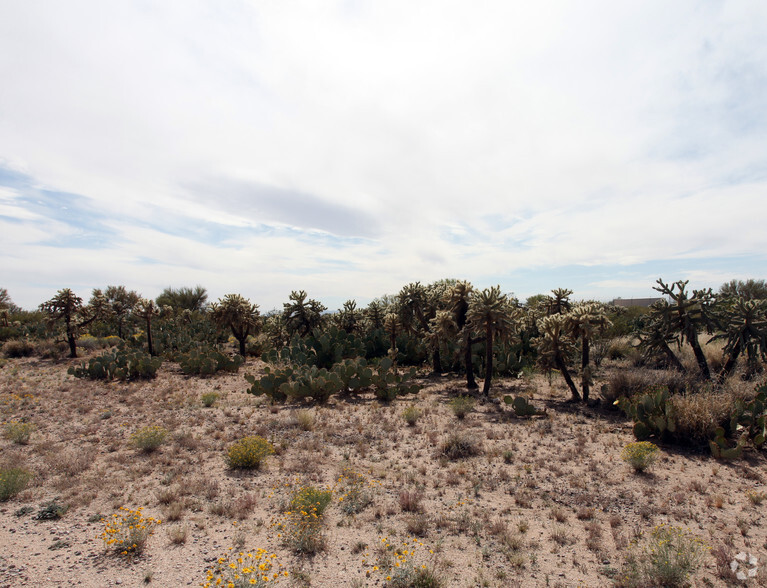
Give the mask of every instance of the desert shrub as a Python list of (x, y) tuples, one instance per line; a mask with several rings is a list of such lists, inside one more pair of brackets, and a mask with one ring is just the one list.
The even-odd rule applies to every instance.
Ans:
[(35, 345), (27, 339), (17, 339), (5, 342), (2, 347), (2, 352), (6, 357), (11, 358), (30, 357), (35, 351)]
[(349, 468), (345, 468), (338, 480), (339, 490), (339, 504), (341, 509), (344, 513), (349, 515), (359, 513), (372, 503), (373, 499), (371, 490), (378, 482), (368, 480), (365, 476)]
[(706, 392), (708, 393), (688, 394), (673, 396), (669, 400), (674, 409), (676, 425), (675, 438), (696, 445), (706, 444), (714, 435), (717, 428), (728, 421), (734, 407), (735, 400), (732, 394), (725, 392)]
[(235, 588), (243, 588), (250, 587), (261, 588), (277, 584), (281, 579), (289, 576), (289, 572), (283, 570), (283, 564), (279, 563), (275, 555), (271, 555), (265, 550), (260, 548), (252, 552), (241, 552), (237, 554), (231, 554), (218, 558), (216, 567), (207, 571), (205, 582), (202, 584), (203, 588), (212, 588), (218, 586), (227, 586)]
[(661, 387), (667, 388), (671, 394), (681, 393), (687, 390), (689, 384), (682, 373), (666, 370), (655, 370), (635, 368), (616, 370), (610, 377), (606, 386), (602, 390), (602, 398), (606, 403), (611, 404), (621, 397), (631, 398), (639, 394)]
[(402, 411), (402, 416), (406, 423), (410, 426), (415, 426), (422, 413), (416, 406), (411, 405), (406, 408)]
[(464, 419), (466, 415), (474, 409), (475, 400), (469, 396), (463, 395), (452, 399), (449, 404), (454, 415), (459, 419)]
[(455, 460), (469, 457), (481, 454), (482, 450), (480, 444), (475, 440), (464, 433), (456, 432), (449, 435), (447, 439), (442, 443), (439, 449), (439, 455), (450, 460)]
[(642, 472), (649, 468), (657, 459), (658, 447), (650, 442), (642, 441), (644, 442), (635, 442), (627, 444), (623, 449), (621, 455), (621, 459), (627, 463), (637, 472)]
[(314, 413), (308, 410), (298, 410), (295, 414), (296, 423), (299, 428), (304, 431), (309, 431), (314, 428), (315, 420)]
[(77, 339), (77, 347), (82, 350), (89, 351), (93, 351), (104, 347), (98, 338), (93, 336), (89, 334), (84, 334)]
[(42, 340), (37, 345), (37, 354), (43, 359), (50, 359), (57, 360), (64, 356), (68, 351), (68, 347), (65, 342), (61, 341), (58, 342), (53, 340)]
[(383, 539), (381, 552), (376, 566), (372, 569), (385, 575), (384, 587), (389, 588), (440, 588), (445, 586), (444, 580), (437, 573), (433, 564), (433, 555), (429, 556), (422, 555), (421, 549), (425, 545), (416, 539), (404, 540), (400, 546), (389, 543), (387, 539)]
[(663, 586), (669, 588), (674, 588), (688, 585), (688, 579), (701, 566), (706, 547), (700, 540), (681, 529), (664, 525), (660, 525), (630, 548), (623, 566), (623, 572), (617, 584), (626, 588), (640, 588), (648, 586)]
[(34, 425), (30, 423), (17, 421), (13, 420), (5, 424), (3, 434), (5, 438), (10, 440), (17, 444), (26, 445), (29, 441), (31, 434), (34, 429)]
[(162, 359), (150, 355), (140, 350), (129, 350), (122, 344), (119, 348), (90, 359), (87, 365), (83, 362), (80, 367), (70, 367), (67, 373), (78, 378), (131, 380), (142, 378), (156, 378), (156, 373), (162, 363)]
[(167, 429), (157, 425), (141, 427), (131, 435), (131, 445), (137, 449), (144, 452), (149, 453), (159, 448), (164, 442), (168, 433)]
[(68, 511), (69, 506), (58, 503), (56, 499), (55, 499), (41, 505), (40, 508), (35, 516), (35, 520), (58, 520)]
[(201, 401), (204, 407), (212, 407), (219, 398), (219, 394), (214, 392), (204, 393), (201, 397)]
[(264, 438), (259, 436), (249, 436), (239, 440), (229, 447), (227, 451), (226, 460), (227, 466), (232, 469), (259, 469), (266, 457), (274, 453), (274, 448), (270, 442)]
[(319, 489), (313, 486), (299, 487), (293, 494), (289, 502), (289, 510), (285, 512), (284, 520), (277, 525), (282, 534), (284, 543), (296, 554), (313, 554), (324, 550), (326, 543), (324, 532), (324, 520), (323, 516), (332, 499), (332, 491)]
[(24, 490), (31, 479), (32, 474), (23, 468), (15, 467), (5, 468), (0, 469), (0, 502), (6, 501)]
[(150, 536), (154, 533), (154, 528), (162, 522), (154, 518), (143, 516), (141, 507), (135, 510), (121, 507), (120, 512), (113, 514), (111, 518), (103, 518), (104, 530), (98, 537), (103, 540), (106, 550), (123, 555), (137, 555), (142, 553)]

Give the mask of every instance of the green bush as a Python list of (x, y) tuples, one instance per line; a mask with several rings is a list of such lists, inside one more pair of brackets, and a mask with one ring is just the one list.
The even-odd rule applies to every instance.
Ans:
[(24, 490), (32, 477), (31, 473), (21, 468), (15, 467), (13, 468), (4, 468), (0, 469), (0, 502), (6, 501)]
[(651, 442), (644, 441), (640, 442), (633, 442), (626, 445), (622, 451), (621, 455), (621, 459), (626, 462), (637, 472), (641, 472), (647, 469), (656, 461), (658, 452), (658, 447)]
[(466, 415), (472, 411), (475, 403), (474, 399), (469, 396), (462, 395), (451, 400), (449, 404), (453, 412), (458, 419), (464, 419)]
[(322, 517), (332, 499), (332, 490), (322, 490), (313, 486), (306, 486), (300, 488), (292, 495), (289, 507), (291, 511), (313, 512), (318, 517)]
[(415, 405), (411, 405), (403, 410), (402, 415), (403, 418), (410, 427), (415, 426), (422, 413)]
[(274, 453), (274, 448), (270, 442), (264, 438), (259, 436), (251, 436), (240, 439), (227, 449), (226, 462), (229, 468), (234, 469), (259, 469), (266, 457)]
[(214, 392), (210, 392), (202, 395), (201, 400), (203, 406), (208, 407), (212, 407), (219, 398), (219, 394)]
[(131, 445), (140, 450), (147, 453), (154, 451), (164, 443), (168, 433), (167, 429), (156, 425), (139, 428), (131, 436)]

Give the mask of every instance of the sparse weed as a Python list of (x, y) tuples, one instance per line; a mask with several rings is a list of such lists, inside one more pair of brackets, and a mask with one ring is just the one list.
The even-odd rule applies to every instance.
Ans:
[(3, 434), (5, 438), (10, 440), (17, 444), (24, 445), (28, 444), (32, 433), (34, 430), (34, 425), (27, 422), (13, 420), (5, 424)]
[(474, 399), (469, 396), (462, 395), (455, 398), (450, 401), (450, 406), (455, 416), (459, 419), (464, 419), (466, 415), (473, 410), (475, 403)]
[(22, 468), (16, 467), (0, 469), (0, 502), (6, 501), (24, 490), (32, 477), (31, 473)]
[(218, 393), (213, 392), (209, 392), (202, 395), (201, 398), (202, 405), (207, 408), (212, 407), (220, 397)]
[(414, 427), (422, 414), (420, 410), (414, 405), (410, 405), (402, 411), (402, 417), (408, 425), (408, 426)]

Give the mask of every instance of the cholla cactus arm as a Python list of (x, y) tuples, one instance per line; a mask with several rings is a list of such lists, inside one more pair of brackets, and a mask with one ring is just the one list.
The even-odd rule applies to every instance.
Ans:
[(553, 296), (548, 296), (546, 301), (547, 311), (548, 315), (563, 314), (567, 312), (571, 309), (572, 305), (569, 298), (574, 292), (571, 290), (562, 288), (558, 288), (551, 291)]

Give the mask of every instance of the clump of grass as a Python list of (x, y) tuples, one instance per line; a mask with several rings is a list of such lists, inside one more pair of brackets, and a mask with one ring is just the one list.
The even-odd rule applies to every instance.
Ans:
[(297, 411), (295, 416), (297, 425), (301, 430), (305, 431), (309, 431), (313, 430), (315, 423), (315, 419), (314, 415), (311, 411), (304, 409)]
[(209, 392), (202, 395), (201, 398), (202, 405), (207, 408), (212, 407), (220, 397), (218, 393), (214, 392)]
[(25, 489), (32, 476), (30, 472), (22, 468), (16, 467), (4, 468), (0, 469), (0, 502), (6, 501), (13, 497)]
[(457, 432), (449, 435), (447, 439), (441, 444), (439, 451), (439, 455), (450, 460), (455, 460), (475, 456), (481, 454), (482, 450), (478, 442), (463, 433)]
[(433, 560), (433, 551), (429, 550), (430, 556), (424, 556), (421, 549), (425, 545), (416, 539), (403, 541), (401, 545), (396, 545), (383, 538), (379, 550), (378, 564), (372, 566), (372, 571), (385, 574), (385, 588), (441, 588), (445, 585), (444, 581), (437, 572)]
[(621, 459), (629, 464), (637, 472), (642, 472), (648, 469), (657, 459), (658, 447), (651, 442), (643, 441), (630, 443), (625, 446), (621, 454)]
[(148, 539), (154, 532), (155, 527), (161, 524), (160, 520), (143, 516), (141, 507), (135, 510), (121, 507), (120, 512), (113, 514), (111, 518), (101, 520), (106, 524), (104, 530), (99, 536), (103, 541), (107, 550), (122, 555), (137, 555), (142, 553), (146, 546)]
[(420, 417), (421, 417), (422, 413), (415, 405), (410, 405), (402, 411), (402, 417), (408, 425), (412, 427), (415, 426)]
[(466, 415), (472, 411), (475, 403), (474, 399), (469, 396), (462, 395), (455, 398), (450, 401), (450, 406), (455, 416), (459, 419), (464, 419)]
[(664, 525), (660, 525), (654, 529), (650, 535), (635, 543), (626, 556), (621, 577), (617, 584), (624, 588), (637, 588), (647, 586), (661, 586), (672, 588), (687, 586), (689, 577), (701, 566), (706, 548), (703, 542), (681, 529)]
[(202, 584), (203, 588), (212, 588), (218, 586), (229, 586), (237, 588), (253, 587), (260, 588), (277, 584), (280, 580), (289, 576), (289, 572), (283, 570), (283, 564), (279, 563), (275, 554), (270, 554), (265, 550), (260, 548), (252, 552), (242, 552), (218, 558), (216, 567), (208, 571), (205, 582)]
[(17, 421), (13, 420), (5, 424), (3, 434), (5, 438), (10, 440), (17, 444), (24, 445), (28, 444), (32, 433), (34, 430), (34, 425), (27, 422)]
[(259, 469), (266, 457), (274, 453), (274, 447), (269, 441), (262, 437), (258, 436), (249, 436), (239, 440), (229, 447), (226, 457), (226, 461), (229, 468), (234, 469)]
[(418, 513), (422, 512), (423, 508), (422, 503), (423, 495), (420, 491), (414, 490), (402, 490), (399, 495), (399, 503), (400, 507), (403, 512)]
[(11, 358), (29, 357), (34, 354), (35, 348), (34, 344), (25, 339), (19, 339), (17, 340), (10, 340), (3, 344), (2, 348), (2, 352), (6, 357)]
[(131, 436), (131, 445), (142, 452), (151, 453), (160, 447), (164, 442), (168, 433), (167, 429), (157, 425), (143, 427), (135, 431)]
[(172, 544), (177, 545), (181, 545), (186, 543), (188, 536), (188, 529), (187, 525), (177, 525), (169, 529), (167, 533), (169, 539)]
[(378, 482), (368, 480), (365, 476), (349, 468), (345, 468), (338, 480), (339, 486), (341, 490), (338, 500), (342, 511), (346, 514), (350, 515), (359, 513), (372, 503), (373, 499), (370, 489)]

